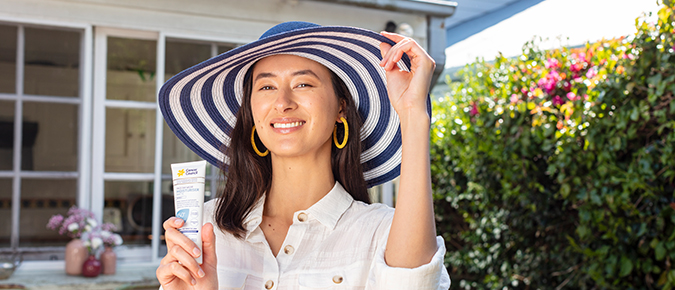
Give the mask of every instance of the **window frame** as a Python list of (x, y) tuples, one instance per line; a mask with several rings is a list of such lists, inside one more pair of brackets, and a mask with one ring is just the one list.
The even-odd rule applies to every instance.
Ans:
[[(88, 159), (89, 148), (88, 143), (90, 128), (88, 120), (91, 112), (89, 108), (91, 97), (91, 56), (92, 47), (91, 36), (92, 26), (86, 24), (51, 21), (27, 21), (23, 19), (1, 19), (0, 24), (15, 27), (17, 30), (15, 84), (15, 93), (0, 93), (0, 101), (14, 101), (14, 137), (12, 170), (6, 170), (0, 171), (0, 178), (12, 178), (12, 190), (10, 247), (11, 251), (36, 251), (31, 247), (21, 247), (19, 242), (20, 238), (21, 184), (23, 178), (44, 179), (75, 179), (77, 184), (76, 202), (80, 207), (88, 208), (88, 200), (85, 188), (88, 188)], [(78, 159), (76, 171), (34, 171), (22, 170), (21, 166), (23, 130), (23, 102), (72, 104), (77, 105), (78, 118), (77, 137)], [(30, 95), (24, 94), (25, 69), (25, 31), (27, 27), (32, 28), (78, 32), (80, 37), (79, 53), (78, 97), (68, 97), (41, 95)], [(44, 247), (44, 251), (48, 251), (53, 247)]]

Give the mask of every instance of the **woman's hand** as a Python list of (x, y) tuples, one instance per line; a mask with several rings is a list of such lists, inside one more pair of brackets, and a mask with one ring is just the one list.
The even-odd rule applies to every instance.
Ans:
[[(157, 278), (162, 286), (164, 290), (177, 289), (218, 289), (217, 272), (217, 262), (215, 248), (215, 238), (212, 225), (209, 222), (202, 227), (203, 254), (200, 250), (194, 242), (178, 231), (183, 224), (183, 220), (176, 217), (171, 217), (164, 222), (165, 235), (167, 246), (167, 254), (161, 261), (156, 273)], [(194, 258), (203, 255), (203, 264), (200, 266)]]
[[(381, 53), (383, 58), (380, 64), (386, 71), (388, 94), (393, 107), (401, 117), (405, 117), (409, 110), (414, 110), (418, 114), (420, 109), (426, 112), (426, 102), (431, 80), (435, 66), (435, 62), (419, 44), (413, 39), (392, 33), (382, 32), (382, 35), (397, 43), (393, 46), (383, 42), (380, 45)], [(411, 67), (410, 72), (401, 71), (396, 64), (402, 57), (404, 53), (408, 55), (411, 61)]]

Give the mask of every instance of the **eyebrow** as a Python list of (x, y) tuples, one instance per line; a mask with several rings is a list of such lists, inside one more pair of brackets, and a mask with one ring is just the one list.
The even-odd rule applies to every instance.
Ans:
[[(317, 78), (318, 79), (319, 78), (318, 75), (311, 70), (307, 69), (308, 70), (302, 70), (292, 73), (292, 76), (305, 75), (311, 75)], [(272, 73), (266, 73), (264, 72), (259, 74), (255, 77), (254, 82), (260, 79), (265, 78), (269, 78), (276, 77), (276, 75)]]

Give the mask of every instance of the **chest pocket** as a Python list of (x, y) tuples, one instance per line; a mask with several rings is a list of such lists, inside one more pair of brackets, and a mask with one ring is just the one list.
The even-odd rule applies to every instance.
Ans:
[(222, 290), (240, 290), (244, 289), (247, 278), (247, 274), (243, 273), (232, 272), (226, 271), (219, 271), (218, 275), (219, 289)]
[(336, 289), (334, 290), (343, 289), (350, 289), (357, 290), (364, 289), (365, 287), (368, 271), (363, 269), (350, 267), (351, 268), (343, 269), (326, 270), (319, 272), (312, 272), (301, 274), (298, 277), (299, 290), (324, 289)]

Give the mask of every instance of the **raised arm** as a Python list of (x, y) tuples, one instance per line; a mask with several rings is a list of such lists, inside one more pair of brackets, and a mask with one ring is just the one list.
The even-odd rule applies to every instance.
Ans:
[[(390, 231), (385, 253), (385, 261), (389, 266), (396, 267), (414, 268), (429, 263), (437, 249), (430, 172), (429, 142), (430, 119), (426, 110), (426, 100), (435, 63), (419, 44), (412, 39), (395, 34), (383, 32), (382, 34), (397, 43), (393, 47), (383, 42), (380, 47), (383, 59), (380, 65), (386, 70), (389, 99), (400, 118), (402, 138), (402, 159), (399, 189), (395, 212)], [(400, 71), (396, 64), (401, 58), (404, 52), (411, 58), (411, 72)]]

